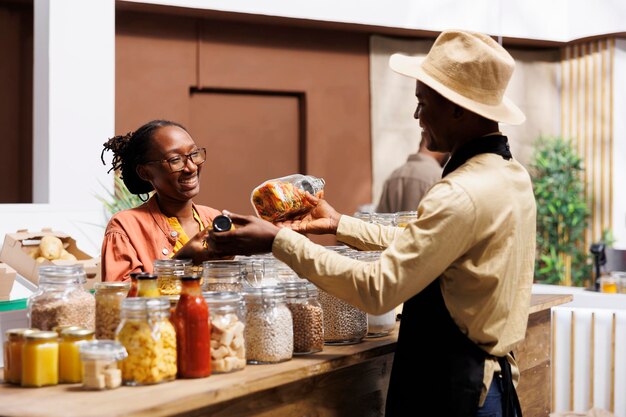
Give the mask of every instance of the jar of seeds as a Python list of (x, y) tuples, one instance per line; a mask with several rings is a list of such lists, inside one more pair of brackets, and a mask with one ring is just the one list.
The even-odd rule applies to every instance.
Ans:
[(181, 285), (180, 278), (184, 275), (191, 272), (192, 264), (191, 260), (185, 259), (159, 259), (154, 261), (154, 274), (157, 275), (157, 283), (161, 295), (179, 295), (181, 291)]
[(245, 274), (244, 263), (236, 260), (220, 260), (216, 261), (207, 261), (203, 262), (203, 291), (228, 291), (241, 292), (243, 289), (243, 281)]
[(116, 329), (121, 320), (121, 306), (122, 302), (126, 297), (131, 286), (130, 282), (99, 282), (95, 284), (96, 316), (96, 339), (114, 339)]
[(244, 289), (244, 296), (246, 308), (246, 324), (244, 333), (247, 363), (252, 364), (266, 364), (282, 362), (292, 358), (293, 350), (293, 325), (291, 313), (285, 302), (286, 293), (284, 287), (278, 285), (272, 286), (248, 288)]
[(46, 265), (39, 268), (39, 289), (28, 298), (28, 315), (31, 328), (37, 328), (43, 330), (51, 330), (57, 326), (74, 325), (93, 330), (95, 326), (95, 297), (83, 287), (86, 280), (85, 271), (81, 265)]
[(290, 281), (283, 284), (286, 290), (286, 295), (287, 305), (292, 314), (293, 324), (293, 336), (294, 340), (293, 351), (294, 355), (299, 354), (308, 354), (322, 351), (324, 343), (324, 334), (323, 311), (318, 299), (318, 292), (316, 287), (305, 280), (300, 279), (299, 281)]
[(217, 291), (202, 292), (209, 307), (211, 326), (211, 361), (212, 373), (225, 373), (243, 369), (246, 365), (245, 339), (244, 335), (245, 321), (244, 303), (242, 294), (238, 292), (228, 291), (221, 292)]

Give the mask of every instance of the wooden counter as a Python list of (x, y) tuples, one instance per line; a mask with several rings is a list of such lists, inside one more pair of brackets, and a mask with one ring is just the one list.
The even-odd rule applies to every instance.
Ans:
[[(141, 387), (122, 387), (116, 390), (96, 392), (83, 391), (78, 384), (32, 389), (0, 385), (0, 416), (81, 416), (170, 416), (174, 415), (197, 416), (203, 415), (236, 417), (253, 415), (266, 417), (311, 415), (320, 416), (382, 416), (388, 380), (398, 332), (389, 336), (376, 339), (366, 339), (363, 343), (346, 346), (326, 346), (323, 352), (312, 355), (298, 356), (284, 363), (269, 365), (249, 365), (242, 371), (191, 380), (178, 380), (164, 384)], [(516, 351), (522, 373), (520, 393), (525, 414), (533, 417), (543, 415), (529, 410), (543, 410), (542, 405), (545, 383), (549, 383), (550, 307), (570, 301), (572, 296), (554, 295), (533, 295), (527, 339)], [(550, 390), (548, 385), (545, 395), (548, 401), (545, 416), (549, 408)]]

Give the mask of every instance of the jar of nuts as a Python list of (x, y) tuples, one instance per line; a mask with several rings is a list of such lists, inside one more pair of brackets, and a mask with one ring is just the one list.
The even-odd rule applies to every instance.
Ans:
[(208, 305), (211, 324), (211, 365), (213, 373), (225, 373), (243, 369), (246, 365), (245, 338), (244, 339), (245, 319), (243, 297), (241, 293), (230, 291), (211, 291), (202, 293)]
[(157, 280), (159, 289), (161, 295), (178, 295), (181, 291), (181, 286), (180, 277), (194, 271), (192, 269), (193, 266), (191, 260), (185, 259), (157, 259), (153, 263), (154, 274), (158, 276)]
[(95, 284), (96, 318), (96, 339), (114, 339), (116, 329), (121, 320), (121, 308), (122, 302), (126, 297), (131, 286), (130, 282), (99, 282)]
[(206, 261), (202, 263), (203, 283), (203, 291), (230, 291), (241, 292), (243, 288), (243, 281), (245, 273), (244, 263), (236, 260), (220, 260), (216, 261)]
[(274, 286), (245, 288), (244, 294), (246, 313), (244, 336), (247, 362), (251, 364), (265, 364), (282, 362), (291, 359), (293, 354), (293, 325), (291, 313), (285, 302), (286, 293), (283, 286), (278, 285)]
[(28, 315), (30, 322), (30, 327), (45, 330), (51, 330), (57, 326), (74, 325), (89, 329), (95, 329), (95, 298), (83, 286), (86, 281), (86, 276), (82, 265), (46, 265), (39, 268), (39, 288), (28, 298)]
[(170, 303), (166, 297), (148, 298), (136, 297), (123, 300), (122, 305), (122, 321), (116, 333), (116, 338), (126, 349), (129, 356), (120, 362), (123, 384), (128, 385), (143, 385), (159, 383), (175, 379), (177, 372), (177, 354), (175, 329), (169, 320), (170, 312)]
[(318, 292), (316, 287), (305, 280), (286, 282), (283, 284), (286, 290), (286, 297), (287, 305), (292, 314), (294, 343), (293, 350), (294, 354), (306, 354), (318, 352), (323, 350), (324, 337), (323, 311), (318, 299)]

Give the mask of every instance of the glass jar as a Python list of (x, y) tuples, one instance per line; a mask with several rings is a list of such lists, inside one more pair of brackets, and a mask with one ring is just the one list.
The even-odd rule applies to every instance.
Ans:
[(409, 223), (416, 220), (417, 218), (417, 211), (401, 211), (396, 213), (396, 217), (395, 217), (393, 225), (397, 227), (405, 228)]
[(95, 286), (96, 316), (95, 322), (96, 328), (95, 335), (97, 339), (114, 339), (116, 329), (121, 320), (121, 302), (126, 298), (132, 284), (128, 282), (97, 282)]
[(178, 376), (182, 378), (200, 378), (209, 376), (211, 372), (211, 353), (209, 312), (207, 303), (204, 299), (200, 285), (200, 275), (190, 275), (181, 277), (182, 290), (175, 311), (173, 320), (176, 333), (177, 359)]
[(138, 297), (137, 293), (138, 289), (137, 290), (138, 283), (137, 276), (143, 273), (144, 272), (133, 272), (129, 274), (130, 276), (130, 288), (128, 292), (127, 297)]
[(202, 263), (203, 271), (203, 291), (230, 291), (241, 292), (243, 289), (243, 282), (245, 274), (244, 264), (236, 260), (220, 260), (216, 261), (206, 261)]
[(371, 221), (372, 213), (370, 212), (363, 212), (359, 211), (354, 213), (353, 217), (361, 220), (365, 222), (369, 222)]
[(6, 341), (4, 343), (4, 378), (5, 382), (18, 385), (21, 384), (22, 364), (22, 349), (25, 340), (25, 336), (39, 329), (18, 328), (10, 329), (5, 332)]
[(127, 354), (126, 350), (123, 345), (118, 342), (110, 340), (96, 340), (85, 342), (80, 345), (79, 349), (82, 366), (83, 382), (83, 388), (93, 390), (112, 389), (121, 386), (122, 380), (122, 376), (121, 371), (118, 367), (118, 362), (126, 358)]
[(59, 351), (58, 336), (56, 332), (50, 331), (36, 331), (24, 335), (25, 339), (22, 351), (22, 372), (21, 385), (25, 387), (38, 387), (58, 384), (58, 377), (59, 369), (58, 365)]
[(82, 382), (82, 367), (80, 359), (79, 347), (83, 342), (94, 339), (94, 331), (89, 329), (67, 329), (60, 332), (59, 353), (59, 383), (78, 383)]
[(120, 362), (120, 368), (122, 372), (122, 380), (125, 385), (145, 385), (159, 383), (175, 379), (177, 371), (176, 333), (173, 326), (169, 319), (170, 313), (170, 303), (166, 297), (148, 298), (136, 297), (123, 300), (122, 305), (122, 320), (116, 334), (116, 339), (125, 347), (128, 354), (127, 358)]
[(83, 267), (79, 265), (64, 266), (56, 265), (46, 265), (39, 268), (39, 289), (28, 298), (28, 315), (31, 328), (38, 328), (44, 330), (52, 330), (55, 326), (68, 325), (74, 325), (90, 329), (95, 329), (95, 297), (83, 287), (86, 277)]
[(263, 274), (264, 260), (255, 256), (238, 256), (234, 259), (242, 264), (243, 272), (243, 277), (242, 281), (243, 287), (256, 287), (260, 286), (263, 278)]
[(176, 295), (180, 294), (181, 288), (180, 278), (184, 275), (191, 272), (192, 261), (187, 259), (161, 259), (154, 261), (154, 274), (158, 276), (157, 282), (161, 295)]
[(269, 286), (265, 287), (248, 288), (244, 290), (244, 296), (246, 308), (246, 324), (244, 334), (247, 363), (252, 364), (265, 364), (283, 362), (292, 358), (293, 350), (293, 326), (291, 313), (286, 305), (285, 298), (286, 294), (283, 286)]
[(217, 292), (210, 291), (202, 293), (209, 307), (211, 326), (211, 361), (212, 373), (225, 373), (244, 369), (246, 365), (245, 336), (245, 317), (243, 301), (243, 297), (241, 293), (231, 291)]
[(318, 299), (318, 292), (316, 287), (305, 280), (286, 282), (283, 284), (286, 290), (286, 299), (287, 305), (292, 314), (293, 328), (293, 354), (308, 354), (322, 351), (324, 343), (324, 334), (323, 311)]
[(394, 226), (396, 221), (396, 213), (372, 213), (370, 220), (370, 223), (383, 225), (388, 226)]
[[(385, 336), (391, 333), (395, 329), (396, 321), (396, 308), (380, 315), (367, 314), (368, 328), (367, 337), (373, 338)], [(380, 258), (381, 251), (361, 251), (353, 254), (353, 258), (366, 262), (373, 262), (379, 260)]]
[(332, 345), (343, 345), (360, 343), (366, 335), (368, 330), (367, 319), (367, 313), (320, 289), (318, 298), (323, 310), (324, 324), (324, 336), (325, 344)]
[(306, 213), (314, 207), (312, 203), (307, 199), (305, 193), (307, 192), (313, 195), (319, 195), (323, 189), (325, 184), (323, 179), (308, 175), (296, 174), (268, 180), (253, 189), (251, 197), (251, 201), (257, 216), (268, 221), (275, 222), (286, 220)]
[(600, 292), (605, 293), (619, 293), (619, 282), (617, 278), (613, 276), (609, 275), (605, 275), (600, 278)]
[(153, 274), (143, 273), (137, 276), (137, 297), (145, 297), (149, 298), (160, 297), (161, 293), (158, 284), (158, 276)]

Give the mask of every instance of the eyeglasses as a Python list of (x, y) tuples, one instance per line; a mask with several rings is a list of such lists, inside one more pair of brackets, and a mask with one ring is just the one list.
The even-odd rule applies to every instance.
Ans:
[(196, 165), (199, 166), (205, 162), (206, 158), (206, 148), (199, 148), (193, 152), (189, 154), (183, 155), (178, 155), (168, 159), (156, 160), (144, 162), (144, 164), (148, 164), (159, 163), (167, 162), (172, 173), (182, 171), (186, 166), (189, 159)]

